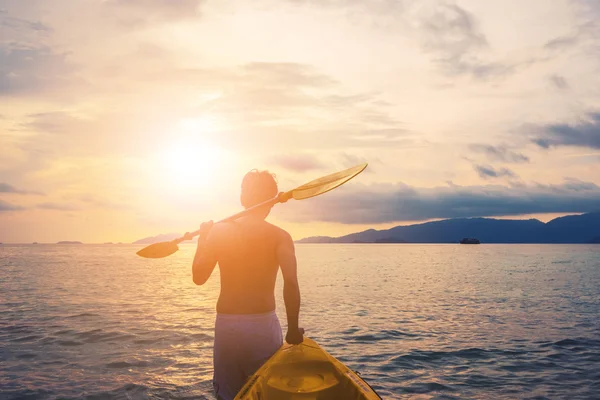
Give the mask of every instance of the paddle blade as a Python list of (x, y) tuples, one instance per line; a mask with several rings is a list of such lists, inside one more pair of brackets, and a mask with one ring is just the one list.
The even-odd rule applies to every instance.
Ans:
[(150, 245), (140, 250), (136, 254), (139, 256), (147, 258), (163, 258), (168, 256), (178, 251), (178, 246), (174, 243), (170, 241), (166, 242), (155, 243)]
[(320, 195), (329, 191), (345, 183), (360, 173), (369, 165), (365, 163), (346, 170), (331, 174), (312, 181), (297, 188), (292, 191), (292, 197), (296, 200), (300, 200)]

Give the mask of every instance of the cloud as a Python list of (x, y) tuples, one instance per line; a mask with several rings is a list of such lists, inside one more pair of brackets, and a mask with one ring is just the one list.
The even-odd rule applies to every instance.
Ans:
[(201, 7), (207, 0), (179, 0), (175, 1), (171, 0), (108, 0), (103, 2), (103, 10), (105, 15), (118, 21), (121, 26), (133, 28), (146, 26), (148, 24), (158, 22), (172, 22), (196, 18), (200, 16)]
[(44, 35), (53, 32), (52, 28), (38, 20), (37, 21), (10, 16), (7, 12), (0, 9), (0, 24), (5, 34), (11, 31), (11, 39), (15, 40), (14, 35), (33, 32)]
[(514, 65), (485, 61), (482, 57), (482, 52), (489, 49), (488, 39), (479, 29), (476, 19), (469, 11), (452, 1), (405, 1), (399, 0), (361, 1), (343, 1), (287, 0), (293, 4), (307, 4), (328, 7), (335, 7), (344, 10), (346, 15), (360, 18), (371, 26), (400, 28), (404, 35), (408, 32), (415, 35), (420, 43), (423, 51), (431, 56), (433, 63), (445, 74), (451, 76), (467, 75), (479, 79), (485, 79), (504, 75), (512, 72)]
[(527, 163), (531, 160), (526, 156), (521, 153), (511, 150), (505, 146), (500, 145), (496, 146), (484, 144), (474, 144), (469, 146), (472, 151), (486, 155), (489, 160), (496, 161), (512, 163)]
[(565, 90), (569, 88), (569, 85), (567, 81), (563, 76), (557, 75), (553, 75), (549, 78), (551, 82), (557, 89), (561, 90)]
[(586, 5), (586, 1), (572, 0), (576, 5), (583, 6), (578, 8), (579, 19), (581, 22), (571, 28), (571, 32), (557, 36), (546, 42), (543, 48), (548, 54), (561, 55), (568, 54), (569, 51), (587, 47), (593, 50), (597, 48), (597, 39), (600, 32), (600, 26), (597, 22), (600, 8), (590, 2)]
[(0, 182), (0, 193), (5, 193), (26, 194), (32, 194), (41, 195), (42, 193), (34, 191), (27, 191), (19, 189), (9, 184), (4, 182)]
[(479, 165), (475, 164), (473, 167), (480, 177), (484, 179), (494, 178), (507, 177), (517, 177), (515, 173), (510, 170), (505, 168), (495, 169), (491, 166), (487, 165)]
[(600, 149), (600, 112), (590, 112), (582, 119), (572, 124), (562, 123), (528, 127), (527, 129), (533, 131), (535, 136), (532, 141), (540, 147), (547, 148), (565, 146), (583, 147)]
[(322, 168), (323, 166), (322, 162), (316, 157), (310, 154), (289, 154), (285, 155), (281, 155), (273, 157), (272, 160), (275, 164), (285, 169), (296, 172), (304, 172), (308, 171)]
[(40, 113), (30, 114), (27, 116), (28, 120), (24, 125), (24, 127), (40, 132), (56, 134), (67, 133), (68, 131), (68, 127), (75, 124), (81, 124), (82, 120), (75, 117), (65, 112), (46, 112), (44, 113)]
[(466, 10), (455, 4), (445, 3), (436, 3), (432, 10), (422, 16), (421, 27), (424, 37), (423, 46), (425, 51), (434, 54), (434, 61), (446, 74), (455, 75), (468, 74), (478, 78), (483, 78), (506, 73), (511, 68), (506, 65), (481, 61), (477, 53), (489, 46), (485, 35), (479, 31), (473, 15)]
[(128, 204), (114, 202), (95, 196), (89, 194), (85, 194), (79, 198), (82, 202), (100, 208), (118, 210), (127, 210), (132, 208)]
[(0, 193), (18, 193), (19, 191), (13, 186), (6, 183), (0, 183)]
[(57, 52), (50, 47), (42, 46), (30, 46), (11, 44), (0, 44), (0, 96), (7, 95), (36, 94), (53, 92), (60, 93), (75, 80), (72, 76), (75, 69), (67, 60), (67, 53)]
[[(109, 76), (102, 81), (108, 88), (116, 86), (115, 79), (123, 93), (127, 93), (127, 102), (121, 105), (118, 112), (106, 111), (99, 113), (89, 112), (82, 114), (50, 110), (46, 112), (30, 114), (21, 123), (21, 128), (40, 135), (30, 137), (23, 146), (24, 150), (40, 149), (45, 154), (52, 152), (70, 156), (73, 152), (111, 155), (168, 139), (167, 135), (179, 127), (181, 119), (202, 118), (205, 114), (224, 123), (218, 133), (217, 144), (232, 150), (242, 149), (246, 152), (258, 151), (287, 153), (290, 148), (313, 148), (317, 142), (322, 149), (359, 147), (378, 148), (392, 144), (401, 145), (410, 141), (413, 134), (402, 122), (393, 117), (390, 105), (378, 103), (379, 93), (348, 93), (340, 83), (311, 66), (294, 63), (251, 63), (222, 69), (180, 68), (169, 63), (159, 61), (152, 67), (142, 67), (136, 72), (137, 80), (126, 80), (132, 71), (120, 71), (121, 77)], [(170, 102), (163, 102), (165, 88), (169, 90)], [(120, 102), (119, 93), (110, 94), (115, 103)], [(198, 106), (198, 98), (204, 95), (208, 97)], [(130, 67), (135, 65), (124, 59), (123, 64)], [(132, 102), (130, 93), (140, 98)]]
[(353, 23), (360, 19), (371, 27), (375, 26), (380, 29), (400, 31), (403, 37), (415, 37), (420, 44), (423, 52), (429, 55), (433, 64), (445, 75), (451, 77), (469, 77), (479, 80), (491, 80), (508, 76), (534, 64), (547, 61), (559, 53), (561, 46), (572, 40), (576, 43), (580, 34), (585, 35), (586, 27), (582, 26), (572, 35), (557, 38), (534, 50), (528, 49), (519, 55), (513, 53), (497, 59), (491, 57), (493, 49), (473, 13), (451, 0), (433, 0), (413, 1), (409, 0), (343, 1), (288, 0), (289, 3), (296, 4), (338, 8), (351, 18)]
[(325, 196), (318, 197), (309, 202), (299, 202), (277, 211), (279, 218), (297, 222), (332, 222), (348, 224), (372, 224), (402, 221), (420, 221), (439, 218), (484, 217), (547, 213), (580, 213), (600, 210), (600, 187), (593, 183), (567, 179), (563, 184), (553, 185), (532, 184), (528, 185), (522, 184), (507, 186), (496, 185), (468, 186), (449, 185), (448, 187), (423, 188), (413, 187), (403, 184), (377, 184), (368, 186), (356, 184), (338, 189)]
[(543, 47), (548, 50), (552, 50), (563, 51), (571, 48), (577, 45), (579, 41), (579, 36), (575, 34), (566, 35), (557, 37), (547, 42)]
[(10, 211), (14, 211), (23, 210), (24, 208), (19, 206), (13, 205), (2, 200), (0, 200), (0, 212)]
[(45, 202), (37, 205), (37, 208), (50, 210), (65, 211), (74, 211), (79, 210), (79, 208), (73, 205), (69, 204), (65, 204), (50, 202)]
[(369, 167), (365, 171), (365, 173), (374, 173), (373, 164), (383, 164), (380, 159), (375, 158), (369, 159), (365, 157), (343, 152), (340, 155), (341, 160), (344, 167), (349, 168), (365, 163), (369, 162)]

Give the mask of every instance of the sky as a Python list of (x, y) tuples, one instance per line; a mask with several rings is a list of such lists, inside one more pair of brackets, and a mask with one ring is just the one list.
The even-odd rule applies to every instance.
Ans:
[(205, 0), (0, 0), (0, 242), (55, 242), (61, 240), (129, 242), (157, 234), (195, 230), (203, 220), (217, 220), (240, 210), (239, 197), (241, 177), (252, 168), (274, 171), (281, 190), (287, 190), (318, 177), (367, 161), (370, 167), (351, 182), (321, 197), (275, 206), (269, 220), (289, 230), (295, 239), (316, 235), (340, 235), (363, 230), (454, 217), (538, 218), (546, 221), (556, 216), (600, 210), (600, 2), (589, 0), (398, 1), (386, 0), (259, 0), (255, 1)]

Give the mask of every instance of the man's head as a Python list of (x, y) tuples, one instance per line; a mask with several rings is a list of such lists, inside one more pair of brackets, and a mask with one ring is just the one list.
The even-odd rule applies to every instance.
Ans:
[[(278, 189), (274, 174), (267, 171), (252, 170), (245, 175), (242, 181), (240, 199), (242, 204), (246, 209), (273, 198), (278, 194)], [(268, 215), (270, 208), (266, 207), (264, 211), (264, 217)]]

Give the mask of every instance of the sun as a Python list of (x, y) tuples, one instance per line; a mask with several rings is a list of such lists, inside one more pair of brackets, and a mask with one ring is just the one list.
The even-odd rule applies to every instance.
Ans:
[(171, 183), (180, 188), (186, 188), (191, 190), (201, 188), (205, 189), (215, 184), (217, 177), (215, 171), (218, 171), (224, 155), (222, 149), (211, 141), (210, 137), (216, 129), (215, 122), (209, 119), (187, 119), (180, 121), (178, 133), (174, 137), (172, 142), (166, 145), (162, 153), (160, 164), (166, 174), (166, 179)]
[(207, 143), (189, 142), (182, 142), (174, 145), (165, 152), (165, 163), (168, 170), (171, 181), (179, 185), (183, 185), (191, 187), (205, 187), (213, 184), (215, 176), (214, 172), (216, 165), (220, 162), (219, 155), (220, 151), (216, 146)]

